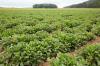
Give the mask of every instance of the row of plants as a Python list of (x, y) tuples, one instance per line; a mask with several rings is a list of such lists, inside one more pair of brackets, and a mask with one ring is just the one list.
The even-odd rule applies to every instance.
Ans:
[[(59, 52), (65, 53), (73, 51), (86, 43), (86, 41), (88, 41), (95, 38), (96, 37), (92, 35), (94, 34), (89, 33), (83, 34), (76, 34), (78, 35), (72, 34), (68, 34), (61, 32), (62, 33), (58, 32), (57, 33), (55, 32), (52, 36), (48, 36), (47, 38), (48, 33), (47, 36), (45, 33), (44, 35), (40, 33), (40, 34), (37, 33), (37, 35), (39, 35), (38, 37), (33, 35), (15, 35), (11, 37), (4, 38), (2, 41), (3, 47), (4, 45), (5, 52), (4, 52), (2, 56), (1, 54), (2, 61), (1, 63), (9, 65), (10, 64), (21, 65), (19, 64), (28, 65), (34, 65), (34, 64), (36, 65), (42, 62), (47, 60), (47, 58), (49, 58), (56, 57)], [(42, 37), (42, 41), (41, 39)]]
[(51, 66), (100, 66), (100, 44), (95, 44), (97, 45), (91, 45), (84, 48), (79, 51), (81, 52), (77, 52), (79, 53), (75, 56), (71, 56), (71, 54), (67, 54), (59, 53), (57, 57), (55, 58), (57, 59), (52, 58), (54, 59), (50, 60), (51, 62)]

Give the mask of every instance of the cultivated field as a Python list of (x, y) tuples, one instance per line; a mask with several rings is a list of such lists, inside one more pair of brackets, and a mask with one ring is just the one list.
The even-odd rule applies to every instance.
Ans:
[(77, 55), (73, 56), (71, 55), (74, 51), (90, 42), (91, 41), (95, 40), (96, 38), (100, 36), (100, 9), (80, 9), (82, 8), (77, 9), (73, 8), (73, 9), (32, 9), (7, 9), (1, 8), (0, 11), (0, 64), (6, 66), (37, 66), (42, 65), (41, 63), (49, 61), (48, 62), (47, 66), (89, 66), (100, 66), (100, 43), (98, 40), (98, 44), (95, 44), (84, 47), (84, 49), (80, 51), (82, 52), (77, 53)]

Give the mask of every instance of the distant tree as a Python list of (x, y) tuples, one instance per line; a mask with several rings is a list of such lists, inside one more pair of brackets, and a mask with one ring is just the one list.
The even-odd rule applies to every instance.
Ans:
[(100, 8), (100, 0), (89, 0), (87, 1), (82, 3), (69, 6), (65, 7), (66, 9), (67, 7), (74, 8)]
[(33, 8), (57, 8), (57, 5), (53, 4), (37, 4), (33, 5)]

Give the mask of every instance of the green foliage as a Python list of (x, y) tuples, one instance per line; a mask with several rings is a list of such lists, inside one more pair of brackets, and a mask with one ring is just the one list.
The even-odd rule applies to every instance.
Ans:
[[(25, 66), (25, 65), (32, 66), (37, 66), (39, 63), (44, 62), (49, 58), (56, 57), (59, 52), (64, 53), (70, 52), (75, 50), (81, 46), (87, 44), (85, 43), (91, 40), (96, 38), (95, 37), (100, 35), (100, 17), (99, 13), (100, 11), (99, 9), (66, 9), (57, 9), (59, 10), (53, 9), (14, 9), (0, 9), (0, 48), (4, 48), (3, 49), (3, 50), (4, 51), (0, 51), (0, 64), (5, 64), (5, 66), (22, 66), (20, 65)], [(62, 61), (68, 62), (68, 66), (72, 65), (77, 62), (76, 59), (71, 58), (68, 54), (67, 57), (68, 61), (65, 61), (64, 57), (65, 57), (66, 56), (62, 57)], [(82, 63), (80, 66), (85, 63), (85, 59), (81, 58), (80, 62), (79, 60), (80, 64), (82, 60)], [(73, 63), (70, 63), (70, 59), (71, 61)], [(60, 55), (63, 56), (62, 54)]]
[(59, 53), (56, 59), (51, 59), (53, 60), (51, 64), (51, 66), (76, 66), (76, 60), (67, 54), (63, 54)]
[[(49, 38), (49, 42), (47, 39), (46, 42), (43, 42), (42, 40), (42, 42), (35, 40), (28, 43), (22, 42), (20, 42), (16, 45), (12, 45), (9, 47), (8, 48), (5, 54), (4, 53), (4, 58), (2, 59), (4, 64), (8, 65), (13, 64), (20, 65), (18, 64), (29, 65), (34, 65), (35, 63), (35, 66), (36, 66), (40, 63), (47, 60), (48, 57), (52, 57), (52, 54), (54, 57), (54, 53), (55, 54), (59, 51), (57, 51), (59, 47), (56, 43), (58, 43), (54, 40), (51, 40), (51, 42)], [(9, 56), (6, 56), (7, 55)]]
[(92, 30), (92, 32), (96, 35), (100, 36), (100, 25), (96, 25)]
[(99, 66), (100, 64), (100, 45), (98, 44), (96, 45), (87, 46), (86, 48), (82, 49), (82, 51), (78, 54), (83, 57), (87, 63), (86, 62), (87, 66)]
[(80, 34), (67, 33), (58, 31), (53, 33), (53, 37), (58, 38), (56, 39), (60, 39), (58, 40), (62, 43), (59, 50), (62, 52), (66, 52), (64, 53), (72, 51), (85, 44), (86, 42), (87, 41), (88, 41), (95, 38), (95, 37), (96, 36), (91, 33), (80, 33), (82, 34), (78, 33)]
[(57, 59), (52, 59), (51, 62), (51, 66), (100, 66), (100, 54), (99, 56), (100, 52), (100, 45), (98, 44), (94, 45), (87, 46), (86, 48), (85, 48), (80, 51), (82, 52), (78, 52), (80, 53), (76, 56), (72, 56), (68, 54), (62, 54), (64, 53), (57, 54), (59, 55), (55, 58)]

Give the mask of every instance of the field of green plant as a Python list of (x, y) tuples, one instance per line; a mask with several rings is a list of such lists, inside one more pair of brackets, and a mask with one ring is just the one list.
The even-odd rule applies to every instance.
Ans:
[[(0, 64), (4, 65), (5, 66), (37, 66), (42, 62), (46, 62), (48, 58), (51, 59), (49, 58), (57, 57), (57, 54), (62, 53), (72, 52), (73, 51), (86, 44), (87, 42), (92, 40), (96, 38), (96, 36), (100, 36), (100, 9), (2, 9), (4, 8), (0, 9)], [(84, 61), (84, 59), (83, 58), (78, 61), (76, 61), (76, 56), (75, 59), (74, 59), (66, 55), (66, 58), (64, 54), (62, 54), (60, 55), (64, 57), (68, 60), (61, 59), (61, 61), (63, 61), (67, 63), (68, 64), (61, 62), (61, 65), (60, 65), (58, 60), (57, 59), (53, 60), (56, 63), (52, 63), (52, 66), (59, 66), (77, 66), (76, 63), (81, 63), (79, 66), (99, 66), (100, 65), (99, 60), (100, 62), (100, 44), (99, 44), (95, 46), (92, 47), (90, 51), (87, 47), (86, 52), (84, 49), (83, 53), (81, 52), (78, 57), (81, 58), (81, 56), (88, 60)], [(96, 59), (96, 63), (94, 60), (94, 65), (92, 63), (91, 58), (92, 60)], [(88, 53), (90, 53), (89, 56), (88, 58)], [(93, 53), (94, 51), (95, 51), (97, 52)], [(93, 52), (92, 53), (92, 48), (93, 50)], [(90, 63), (87, 63), (85, 62), (89, 62)]]

